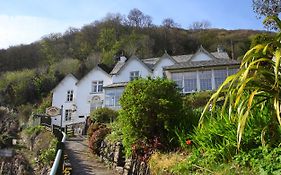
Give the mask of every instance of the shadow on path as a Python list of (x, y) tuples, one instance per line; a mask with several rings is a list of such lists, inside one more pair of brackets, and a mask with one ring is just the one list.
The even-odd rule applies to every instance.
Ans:
[(66, 152), (69, 158), (72, 168), (72, 174), (75, 175), (112, 175), (117, 174), (112, 170), (111, 170), (105, 166), (106, 165), (101, 162), (100, 162), (96, 156), (92, 154), (88, 148), (87, 142), (86, 138), (80, 137), (76, 138), (72, 138), (67, 140), (65, 145), (66, 149)]

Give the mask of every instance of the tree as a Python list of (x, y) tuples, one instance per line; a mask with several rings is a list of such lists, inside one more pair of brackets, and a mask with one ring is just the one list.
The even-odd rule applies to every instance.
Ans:
[(175, 83), (169, 80), (160, 78), (154, 79), (149, 78), (147, 79), (141, 79), (135, 80), (129, 83), (126, 88), (120, 100), (120, 102), (122, 109), (120, 110), (118, 119), (122, 126), (123, 139), (123, 143), (128, 154), (130, 154), (131, 146), (139, 140), (143, 141), (150, 142), (156, 138), (164, 145), (173, 144), (169, 142), (174, 135), (173, 129), (179, 124), (181, 115), (182, 107), (182, 103), (181, 96), (177, 88)]
[(151, 48), (154, 43), (153, 42), (148, 35), (140, 34), (135, 33), (137, 32), (132, 32), (131, 34), (127, 36), (123, 36), (121, 40), (120, 41), (120, 46), (125, 52), (128, 56), (136, 55), (142, 58), (147, 58), (151, 56), (152, 56), (152, 52)]
[(166, 28), (177, 28), (181, 26), (177, 23), (171, 18), (165, 18), (162, 22), (162, 26)]
[(140, 28), (145, 27), (150, 27), (152, 23), (152, 19), (151, 16), (143, 14), (143, 12), (136, 8), (132, 9), (129, 13), (127, 17), (128, 21), (128, 25), (134, 27)]
[(191, 24), (189, 28), (192, 30), (198, 30), (207, 29), (211, 27), (211, 23), (209, 21), (205, 20), (201, 21), (196, 21)]
[[(237, 147), (240, 148), (243, 132), (247, 123), (247, 120), (250, 116), (255, 117), (251, 112), (255, 109), (263, 110), (266, 106), (272, 112), (271, 117), (272, 125), (268, 126), (270, 132), (273, 132), (272, 137), (272, 141), (274, 142), (278, 127), (275, 125), (281, 125), (280, 109), (281, 99), (281, 70), (280, 66), (281, 54), (281, 32), (276, 34), (273, 40), (266, 43), (259, 44), (252, 48), (245, 54), (241, 63), (240, 70), (235, 74), (227, 78), (210, 99), (204, 110), (203, 114), (209, 109), (209, 105), (212, 104), (212, 109), (214, 110), (217, 102), (224, 100), (222, 108), (222, 113), (228, 111), (229, 116), (232, 120), (236, 120), (238, 122), (237, 135)], [(279, 18), (275, 17), (271, 17), (268, 19), (274, 20), (281, 30), (281, 22)], [(204, 117), (202, 114), (200, 121), (200, 125), (202, 126)]]
[(97, 46), (100, 49), (102, 58), (102, 62), (109, 65), (113, 63), (113, 57), (116, 55), (120, 48), (119, 43), (117, 40), (116, 35), (116, 33), (114, 29), (113, 28), (111, 29), (103, 28), (100, 33), (100, 35), (98, 39)]
[[(278, 16), (278, 15), (281, 11), (281, 0), (252, 0), (253, 4), (253, 9), (259, 19), (263, 17), (270, 16)], [(271, 20), (267, 20), (264, 24), (266, 25), (264, 26), (270, 29), (276, 29), (276, 24), (273, 23), (275, 22)]]

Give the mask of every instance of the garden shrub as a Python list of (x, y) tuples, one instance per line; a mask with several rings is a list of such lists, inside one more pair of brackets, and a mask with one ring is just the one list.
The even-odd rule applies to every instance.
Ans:
[(105, 128), (106, 126), (106, 125), (98, 123), (91, 123), (91, 124), (88, 129), (87, 132), (88, 134), (89, 139), (95, 131), (101, 128)]
[(40, 132), (44, 130), (44, 126), (43, 126), (37, 125), (39, 126), (32, 126), (25, 129), (24, 131), (27, 135), (31, 136), (35, 136), (39, 134)]
[(58, 142), (56, 138), (55, 138), (51, 140), (49, 147), (43, 150), (42, 149), (39, 155), (39, 160), (43, 165), (48, 164), (50, 164), (50, 162), (55, 160), (56, 153), (56, 149), (57, 145)]
[(183, 97), (183, 105), (187, 108), (191, 109), (195, 109), (203, 107), (206, 105), (212, 95), (213, 92), (211, 91), (202, 91), (204, 92), (199, 92), (188, 94), (187, 95)]
[(92, 153), (99, 154), (99, 150), (102, 142), (105, 138), (110, 132), (110, 129), (105, 127), (102, 127), (94, 131), (92, 135), (89, 140), (89, 145), (90, 149), (94, 152)]
[(108, 123), (112, 122), (117, 118), (118, 112), (109, 108), (99, 108), (91, 112), (90, 116), (92, 121), (94, 122), (103, 123)]
[[(231, 160), (238, 152), (237, 147), (237, 121), (229, 117), (228, 114), (222, 114), (219, 110), (211, 115), (206, 116), (203, 126), (195, 129), (193, 134), (190, 136), (194, 145), (201, 151), (205, 153), (202, 159), (206, 159), (209, 163), (213, 161), (218, 162), (223, 162)], [(274, 147), (278, 146), (280, 142), (280, 137), (281, 133), (280, 126), (273, 124), (270, 116), (271, 113), (269, 108), (265, 107), (261, 112), (259, 108), (255, 109), (252, 109), (252, 113), (249, 119), (245, 128), (243, 140), (242, 139), (240, 150), (247, 152), (257, 148), (263, 145)], [(273, 129), (276, 135), (272, 136), (272, 131)]]
[(174, 128), (181, 122), (182, 108), (182, 103), (181, 96), (177, 88), (175, 83), (169, 80), (160, 78), (154, 79), (148, 78), (146, 79), (140, 79), (130, 82), (125, 89), (120, 101), (122, 108), (119, 112), (119, 120), (122, 130), (123, 143), (127, 156), (131, 155), (132, 151), (132, 145), (139, 140), (152, 144), (156, 140), (162, 144), (163, 148), (169, 146), (174, 146), (178, 144), (175, 138)]
[(42, 99), (41, 103), (39, 105), (34, 111), (34, 113), (39, 114), (45, 114), (46, 108), (50, 107), (52, 104), (52, 96), (50, 95)]
[(258, 174), (268, 174), (277, 175), (281, 174), (281, 158), (280, 160), (281, 152), (281, 147), (277, 147), (273, 148), (269, 147), (261, 147), (263, 146), (256, 148), (246, 152), (243, 151), (234, 157), (235, 162), (239, 165), (241, 166), (245, 166), (249, 167)]

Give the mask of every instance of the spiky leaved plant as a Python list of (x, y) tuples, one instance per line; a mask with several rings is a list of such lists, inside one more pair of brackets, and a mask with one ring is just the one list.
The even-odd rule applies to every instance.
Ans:
[(247, 118), (253, 114), (251, 112), (253, 108), (259, 108), (262, 110), (265, 105), (272, 108), (272, 122), (279, 123), (281, 126), (280, 110), (281, 92), (280, 94), (281, 78), (280, 60), (281, 54), (281, 20), (276, 16), (270, 16), (264, 21), (274, 20), (279, 28), (279, 31), (276, 35), (273, 40), (263, 44), (258, 44), (247, 52), (242, 59), (240, 69), (236, 74), (229, 76), (212, 96), (206, 106), (200, 118), (199, 126), (203, 126), (204, 113), (208, 110), (211, 104), (214, 111), (217, 101), (223, 101), (222, 112), (227, 112), (231, 120), (238, 122), (237, 131), (237, 148), (239, 149), (244, 129), (247, 123)]

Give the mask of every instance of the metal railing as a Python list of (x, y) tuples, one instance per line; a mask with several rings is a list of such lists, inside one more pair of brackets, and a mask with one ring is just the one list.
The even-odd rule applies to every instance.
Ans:
[(61, 131), (62, 135), (62, 138), (58, 145), (58, 150), (56, 155), (55, 160), (51, 169), (50, 175), (52, 175), (61, 174), (62, 172), (63, 159), (64, 157), (63, 158), (64, 149), (64, 145), (66, 140), (66, 136), (65, 132)]

